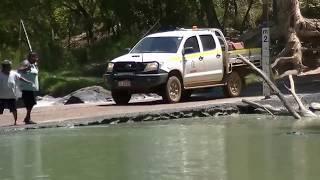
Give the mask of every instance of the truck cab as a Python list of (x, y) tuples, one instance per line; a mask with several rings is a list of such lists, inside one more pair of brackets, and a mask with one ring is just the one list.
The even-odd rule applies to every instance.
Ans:
[(156, 93), (162, 96), (165, 101), (169, 103), (176, 103), (183, 99), (188, 98), (194, 89), (205, 88), (219, 86), (224, 86), (227, 92), (226, 94), (232, 97), (240, 95), (241, 89), (241, 79), (238, 73), (232, 73), (232, 63), (229, 62), (228, 44), (222, 32), (218, 29), (208, 29), (202, 30), (184, 29), (179, 30), (152, 34), (145, 37), (136, 44), (129, 53), (114, 59), (108, 65), (106, 73), (104, 76), (108, 84), (111, 88), (112, 97), (117, 104), (127, 104), (131, 98), (131, 95), (135, 93)]

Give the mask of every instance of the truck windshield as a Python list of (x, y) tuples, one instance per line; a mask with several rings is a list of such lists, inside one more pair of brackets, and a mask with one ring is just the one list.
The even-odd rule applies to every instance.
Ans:
[(182, 37), (148, 37), (139, 42), (131, 52), (132, 53), (176, 53), (179, 47), (182, 40)]

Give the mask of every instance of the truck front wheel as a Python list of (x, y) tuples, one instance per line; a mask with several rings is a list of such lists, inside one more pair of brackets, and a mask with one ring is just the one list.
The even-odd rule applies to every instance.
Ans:
[(127, 91), (123, 91), (125, 90), (121, 91), (112, 91), (111, 93), (112, 97), (116, 104), (121, 105), (125, 105), (129, 103), (127, 102), (129, 102), (131, 98), (131, 94)]
[(242, 88), (242, 82), (241, 78), (237, 72), (235, 71), (234, 71), (227, 77), (226, 82), (226, 86), (224, 86), (224, 92), (225, 96), (230, 97), (236, 97), (240, 96), (240, 95)]
[(165, 83), (164, 91), (162, 96), (164, 100), (165, 101), (169, 103), (176, 103), (180, 101), (182, 93), (182, 87), (181, 82), (179, 78), (175, 76), (171, 76), (167, 81), (166, 85)]

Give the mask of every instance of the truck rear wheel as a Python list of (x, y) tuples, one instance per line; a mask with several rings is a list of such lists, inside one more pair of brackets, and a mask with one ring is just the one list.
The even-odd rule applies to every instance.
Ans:
[(125, 105), (129, 103), (127, 102), (129, 102), (131, 98), (131, 94), (127, 91), (123, 90), (121, 91), (112, 91), (111, 93), (112, 97), (116, 104), (121, 105)]
[(225, 96), (230, 97), (236, 97), (240, 96), (242, 88), (242, 80), (238, 73), (235, 71), (234, 71), (227, 77), (226, 82), (226, 86), (224, 86), (224, 92)]
[(181, 82), (179, 78), (175, 76), (171, 76), (167, 81), (164, 88), (163, 96), (162, 96), (164, 100), (165, 101), (169, 103), (176, 103), (180, 101), (182, 93), (182, 87)]

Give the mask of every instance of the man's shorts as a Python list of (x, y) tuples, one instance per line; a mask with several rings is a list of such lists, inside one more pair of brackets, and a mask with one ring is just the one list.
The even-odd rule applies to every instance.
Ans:
[(4, 110), (5, 109), (9, 109), (11, 113), (12, 112), (18, 111), (17, 110), (16, 99), (0, 99), (0, 114), (3, 114)]
[(22, 91), (22, 97), (24, 104), (26, 108), (31, 108), (35, 105), (38, 103), (36, 103), (36, 99), (35, 92), (33, 91)]

